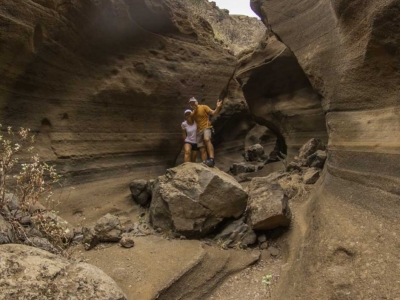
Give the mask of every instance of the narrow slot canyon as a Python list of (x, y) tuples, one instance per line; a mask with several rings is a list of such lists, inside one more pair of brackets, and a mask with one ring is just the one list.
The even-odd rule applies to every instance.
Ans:
[[(399, 269), (400, 153), (400, 1), (290, 0), (247, 0), (259, 19), (230, 13), (207, 0), (93, 0), (84, 1), (31, 0), (21, 3), (11, 0), (1, 0), (0, 11), (0, 73), (0, 116), (2, 147), (0, 218), (0, 299), (127, 299), (131, 300), (340, 299), (400, 299)], [(192, 97), (216, 113), (207, 117), (214, 130), (211, 140), (215, 150), (215, 167), (208, 166), (198, 154), (195, 162), (184, 163), (182, 125)], [(34, 135), (33, 153), (24, 136)], [(36, 152), (42, 164), (28, 159)], [(7, 162), (7, 155), (13, 151), (17, 159)], [(216, 100), (223, 100), (220, 111)]]

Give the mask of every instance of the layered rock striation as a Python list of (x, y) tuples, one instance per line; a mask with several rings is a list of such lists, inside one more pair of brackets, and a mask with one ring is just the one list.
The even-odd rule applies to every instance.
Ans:
[(309, 205), (305, 220), (308, 224), (304, 236), (308, 238), (305, 244), (298, 243), (298, 251), (292, 251), (293, 266), (285, 275), (278, 293), (280, 298), (295, 299), (313, 298), (326, 299), (373, 299), (379, 297), (395, 298), (400, 296), (400, 291), (394, 279), (398, 270), (394, 262), (399, 260), (396, 237), (400, 232), (400, 224), (394, 211), (399, 211), (400, 155), (399, 115), (400, 57), (399, 20), (400, 2), (396, 0), (378, 1), (332, 1), (252, 0), (252, 7), (284, 45), (293, 52), (311, 87), (321, 99), (329, 137), (327, 166), (322, 185)]
[(79, 2), (53, 1), (29, 1), (22, 3), (5, 0), (0, 10), (0, 20), (3, 29), (0, 38), (2, 49), (0, 57), (0, 69), (3, 75), (0, 90), (1, 124), (28, 127), (37, 133), (37, 146), (43, 159), (56, 163), (72, 184), (135, 172), (139, 178), (157, 175), (173, 164), (181, 146), (180, 130), (179, 126), (189, 97), (194, 96), (202, 103), (213, 105), (234, 71), (236, 62), (234, 57), (221, 49), (214, 41), (211, 26), (199, 18), (189, 18), (188, 8), (180, 1), (112, 1), (108, 0)]

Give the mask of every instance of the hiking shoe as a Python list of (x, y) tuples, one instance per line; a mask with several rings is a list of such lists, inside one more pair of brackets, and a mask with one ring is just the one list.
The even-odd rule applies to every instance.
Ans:
[(214, 167), (215, 164), (214, 159), (210, 158), (211, 159), (208, 159), (203, 162), (206, 166), (210, 167)]

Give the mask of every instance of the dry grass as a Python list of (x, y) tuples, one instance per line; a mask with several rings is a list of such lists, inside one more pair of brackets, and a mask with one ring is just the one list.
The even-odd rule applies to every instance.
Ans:
[(291, 200), (292, 201), (297, 201), (301, 202), (305, 200), (309, 195), (309, 193), (311, 189), (311, 187), (307, 185), (302, 182), (301, 175), (297, 173), (292, 173), (278, 180), (278, 182), (287, 195)]

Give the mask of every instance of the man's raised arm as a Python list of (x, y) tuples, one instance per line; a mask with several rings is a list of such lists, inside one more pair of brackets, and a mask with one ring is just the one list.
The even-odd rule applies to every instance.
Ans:
[(211, 110), (210, 113), (210, 114), (214, 116), (218, 114), (219, 114), (220, 110), (221, 112), (223, 101), (218, 99), (217, 101), (216, 108), (215, 110)]

